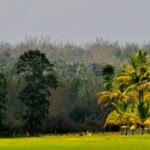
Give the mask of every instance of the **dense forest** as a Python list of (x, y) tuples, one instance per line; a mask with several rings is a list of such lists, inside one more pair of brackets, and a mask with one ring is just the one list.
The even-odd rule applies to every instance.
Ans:
[[(8, 43), (2, 42), (0, 44), (0, 59), (1, 69), (4, 73), (7, 83), (7, 92), (5, 105), (4, 114), (1, 127), (1, 132), (8, 132), (25, 133), (26, 131), (25, 123), (22, 117), (25, 113), (26, 107), (18, 98), (19, 92), (25, 87), (26, 81), (20, 76), (16, 72), (15, 66), (18, 59), (23, 53), (29, 50), (33, 50), (38, 49), (47, 56), (49, 60), (54, 66), (54, 71), (58, 81), (58, 87), (51, 90), (51, 96), (49, 96), (49, 112), (47, 118), (43, 118), (42, 123), (38, 128), (39, 133), (57, 133), (76, 132), (90, 130), (95, 131), (99, 131), (103, 130), (104, 123), (106, 119), (112, 108), (103, 109), (102, 104), (98, 104), (98, 98), (97, 93), (106, 89), (107, 88), (105, 84), (106, 76), (104, 73), (104, 69), (108, 63), (114, 66), (114, 70), (119, 67), (123, 64), (127, 62), (129, 55), (138, 51), (138, 49), (142, 49), (150, 53), (150, 43), (140, 45), (133, 43), (126, 43), (125, 45), (121, 45), (117, 42), (112, 42), (101, 39), (97, 39), (93, 42), (82, 45), (77, 45), (73, 43), (63, 43), (55, 41), (52, 41), (47, 37), (44, 38), (29, 38), (24, 41), (14, 45)], [(111, 73), (107, 75), (111, 76)]]

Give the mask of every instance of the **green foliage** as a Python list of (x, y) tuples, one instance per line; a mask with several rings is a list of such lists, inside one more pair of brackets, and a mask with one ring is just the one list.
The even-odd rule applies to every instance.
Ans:
[[(110, 93), (109, 91), (105, 92), (101, 92), (97, 95), (99, 95), (99, 101), (101, 102), (105, 100), (106, 98), (110, 100), (112, 100), (112, 98), (116, 98), (116, 99), (115, 103), (111, 101), (109, 102), (114, 106), (115, 110), (116, 111), (112, 111), (106, 120), (106, 125), (109, 124), (114, 124), (118, 119), (118, 124), (119, 126), (124, 125), (128, 126), (131, 124), (137, 124), (137, 123), (142, 126), (142, 130), (144, 125), (145, 120), (149, 118), (150, 114), (150, 99), (149, 94), (150, 74), (150, 68), (149, 66), (150, 64), (148, 60), (148, 53), (141, 50), (140, 50), (136, 53), (129, 57), (129, 63), (125, 65), (121, 68), (121, 71), (117, 73), (113, 79), (113, 89)], [(129, 121), (132, 120), (132, 122)], [(119, 93), (118, 95), (116, 94)], [(143, 134), (143, 129), (142, 132)]]
[[(97, 39), (96, 41), (82, 45), (76, 45), (72, 43), (64, 43), (52, 41), (48, 38), (30, 38), (25, 41), (15, 45), (11, 45), (7, 43), (0, 42), (0, 64), (4, 64), (4, 71), (8, 77), (8, 90), (6, 106), (6, 113), (3, 123), (8, 130), (20, 132), (25, 131), (27, 128), (21, 129), (24, 122), (21, 116), (27, 112), (27, 108), (21, 101), (17, 99), (18, 95), (27, 85), (26, 78), (30, 78), (30, 80), (34, 80), (34, 76), (28, 70), (18, 76), (15, 74), (14, 67), (19, 56), (29, 49), (40, 49), (55, 66), (59, 83), (59, 88), (56, 90), (50, 90), (52, 95), (49, 99), (51, 98), (49, 107), (49, 113), (46, 119), (42, 120), (42, 126), (38, 126), (39, 132), (67, 132), (91, 129), (96, 130), (102, 130), (105, 119), (113, 107), (108, 107), (104, 109), (99, 108), (96, 100), (97, 99), (96, 92), (105, 90), (109, 88), (109, 93), (105, 93), (104, 99), (105, 96), (105, 103), (110, 99), (115, 103), (118, 98), (122, 99), (126, 97), (129, 101), (137, 99), (137, 88), (145, 89), (150, 86), (144, 83), (144, 79), (148, 77), (149, 75), (145, 73), (140, 80), (142, 81), (141, 86), (134, 85), (127, 89), (128, 85), (139, 80), (134, 70), (132, 76), (132, 83), (131, 81), (131, 76), (118, 76), (116, 82), (112, 82), (113, 76), (109, 75), (108, 79), (105, 83), (105, 78), (102, 73), (103, 64), (110, 64), (116, 68), (120, 67), (123, 63), (127, 63), (128, 57), (133, 53), (138, 51), (139, 45), (132, 43), (128, 43), (122, 46), (117, 42), (111, 42), (101, 39)], [(150, 53), (150, 44), (145, 44), (139, 48), (145, 49), (148, 54)], [(144, 91), (144, 98), (149, 97), (148, 90), (146, 94)], [(115, 73), (124, 73), (120, 70), (115, 70)], [(142, 67), (140, 72), (144, 72), (145, 67)], [(127, 67), (126, 71), (132, 69)], [(123, 82), (117, 81), (120, 78)], [(99, 105), (103, 105), (104, 101), (99, 104)], [(37, 64), (36, 68), (38, 68)]]
[(47, 118), (49, 107), (49, 97), (51, 94), (50, 90), (56, 88), (57, 86), (57, 81), (53, 71), (53, 66), (48, 60), (45, 55), (38, 50), (29, 50), (29, 51), (20, 56), (18, 61), (16, 65), (16, 69), (18, 74), (22, 73), (26, 81), (26, 85), (22, 91), (20, 92), (18, 97), (25, 105), (27, 107), (26, 112), (24, 116), (24, 120), (26, 121), (29, 126), (29, 129), (32, 134), (35, 132), (37, 125), (41, 124), (43, 119)]
[(150, 101), (148, 100), (142, 100), (144, 101), (140, 101), (138, 102), (136, 108), (137, 106), (136, 110), (137, 112), (137, 116), (139, 116), (139, 119), (141, 123), (145, 123), (144, 122), (150, 115)]
[(115, 71), (115, 69), (112, 65), (106, 64), (105, 64), (102, 69), (102, 74), (104, 78), (104, 83), (105, 81), (104, 85), (105, 83), (105, 89), (107, 90), (111, 90), (112, 86), (112, 79), (114, 75)]
[(4, 112), (6, 108), (6, 104), (5, 106), (6, 102), (7, 97), (6, 99), (7, 93), (7, 81), (5, 76), (3, 72), (1, 70), (0, 73), (0, 128), (2, 124), (2, 120), (4, 119)]

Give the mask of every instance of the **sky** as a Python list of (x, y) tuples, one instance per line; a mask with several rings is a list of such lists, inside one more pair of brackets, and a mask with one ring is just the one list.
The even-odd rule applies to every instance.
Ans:
[(0, 41), (4, 41), (13, 44), (23, 41), (27, 37), (40, 37), (49, 36), (53, 40), (74, 42), (79, 44), (93, 41), (97, 38), (102, 38), (106, 40), (114, 41), (118, 41), (121, 43), (130, 42), (134, 42), (141, 43), (150, 41), (150, 0), (0, 0)]

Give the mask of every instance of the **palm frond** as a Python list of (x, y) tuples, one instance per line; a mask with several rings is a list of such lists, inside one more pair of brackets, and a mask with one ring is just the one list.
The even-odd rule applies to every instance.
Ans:
[(114, 98), (118, 98), (120, 94), (119, 92), (111, 92), (107, 91), (105, 92), (100, 92), (96, 95), (98, 95), (98, 103), (100, 103), (106, 100), (113, 100)]

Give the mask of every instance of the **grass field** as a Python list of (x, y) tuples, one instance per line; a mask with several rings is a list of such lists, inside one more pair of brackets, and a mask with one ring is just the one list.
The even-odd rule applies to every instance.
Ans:
[(84, 136), (75, 135), (71, 135), (67, 136), (68, 135), (60, 136), (46, 136), (30, 138), (14, 138), (0, 139), (0, 150), (128, 150), (149, 150), (150, 148), (150, 135), (134, 135), (122, 136), (118, 134), (100, 134), (98, 135), (94, 135), (90, 137)]

